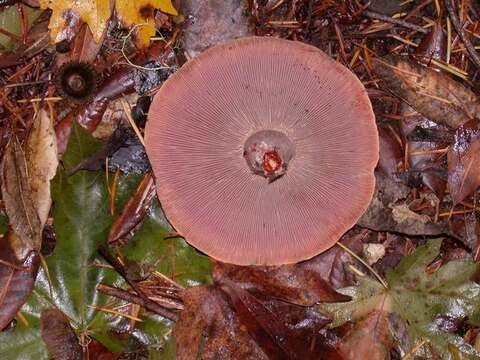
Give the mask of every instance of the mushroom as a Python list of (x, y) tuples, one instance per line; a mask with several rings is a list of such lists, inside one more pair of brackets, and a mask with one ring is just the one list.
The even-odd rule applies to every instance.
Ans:
[(249, 37), (211, 48), (187, 63), (166, 81), (154, 97), (145, 131), (146, 148), (156, 179), (157, 193), (169, 222), (191, 245), (220, 261), (241, 265), (280, 265), (308, 259), (333, 246), (346, 231), (353, 226), (366, 209), (374, 192), (374, 169), (378, 159), (378, 134), (371, 105), (363, 85), (350, 71), (316, 48), (302, 43), (272, 38)]

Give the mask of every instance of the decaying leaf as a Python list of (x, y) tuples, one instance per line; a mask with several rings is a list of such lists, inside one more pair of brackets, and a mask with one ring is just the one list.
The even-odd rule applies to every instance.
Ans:
[(265, 302), (231, 282), (220, 287), (212, 286), (198, 286), (184, 290), (181, 295), (184, 302), (184, 309), (180, 314), (180, 318), (175, 327), (175, 333), (177, 344), (177, 359), (254, 359), (294, 359), (311, 360), (326, 359), (330, 360), (341, 359), (340, 354), (328, 344), (319, 331), (329, 321), (312, 310), (301, 306), (290, 305), (280, 302)]
[(460, 126), (456, 131), (454, 141), (448, 152), (448, 183), (451, 196), (454, 204), (456, 204), (462, 201), (480, 186), (480, 154), (480, 127), (478, 119), (474, 119)]
[(54, 178), (58, 164), (56, 138), (52, 120), (48, 115), (46, 111), (42, 109), (36, 114), (31, 131), (26, 142), (25, 153), (32, 196), (40, 221), (40, 225), (42, 228), (46, 221), (51, 207), (50, 181)]
[(408, 208), (406, 201), (409, 196), (411, 189), (407, 186), (378, 172), (376, 174), (376, 186), (373, 198), (367, 210), (357, 223), (359, 225), (377, 231), (382, 231), (395, 232), (410, 235), (439, 235), (448, 233), (447, 225), (440, 223), (436, 223), (427, 216), (416, 213)]
[(82, 354), (83, 352), (76, 335), (70, 324), (69, 320), (59, 309), (48, 309), (41, 312), (41, 331), (42, 337), (46, 344), (48, 351), (54, 360), (80, 360), (83, 358)]
[(137, 34), (137, 42), (140, 47), (145, 47), (149, 45), (149, 39), (154, 35), (156, 31), (154, 23), (154, 9), (159, 9), (163, 12), (172, 15), (179, 15), (170, 0), (146, 0), (128, 1), (116, 0), (116, 13), (120, 20), (128, 27), (138, 25), (139, 27)]
[(32, 251), (27, 254), (24, 259), (19, 260), (12, 247), (20, 241), (12, 238), (18, 238), (14, 232), (10, 231), (0, 242), (0, 259), (2, 262), (0, 265), (0, 330), (6, 327), (14, 318), (16, 314), (25, 302), (32, 291), (35, 281), (40, 262), (40, 258), (38, 252)]
[(180, 318), (175, 327), (175, 333), (177, 348), (177, 359), (181, 360), (208, 359), (221, 358), (226, 360), (243, 359), (268, 360), (268, 356), (253, 340), (234, 314), (225, 294), (219, 289), (214, 287), (198, 286), (187, 290), (181, 295), (186, 309), (180, 313)]
[(408, 171), (403, 175), (407, 175), (407, 183), (415, 185), (419, 179), (437, 195), (441, 199), (445, 192), (447, 184), (447, 174), (445, 166), (446, 161), (444, 149), (446, 149), (452, 141), (454, 130), (444, 125), (437, 124), (416, 112), (408, 105), (402, 104), (401, 110), (403, 117), (401, 121), (401, 127), (405, 140), (408, 151), (408, 156), (409, 166)]
[(217, 262), (213, 262), (213, 274), (216, 283), (221, 284), (227, 283), (233, 281), (242, 288), (266, 296), (278, 299), (300, 305), (309, 306), (319, 302), (330, 302), (349, 301), (349, 297), (336, 292), (328, 282), (323, 279), (315, 272), (309, 269), (304, 268), (297, 264), (293, 265), (271, 266), (240, 266)]
[(444, 73), (414, 63), (403, 57), (395, 56), (390, 56), (384, 59), (373, 59), (374, 70), (379, 75), (382, 86), (402, 99), (418, 112), (433, 121), (454, 128), (467, 121), (474, 118), (480, 111), (480, 101), (475, 94), (461, 83), (454, 80)]
[(367, 359), (372, 360), (390, 360), (390, 351), (393, 345), (386, 314), (382, 311), (373, 311), (364, 319), (358, 322), (351, 331), (344, 336), (338, 346), (345, 360)]
[[(54, 44), (67, 39), (67, 35), (63, 31), (72, 20), (78, 22), (77, 18), (88, 24), (95, 41), (99, 42), (103, 35), (106, 29), (113, 10), (113, 1), (107, 0), (81, 0), (73, 2), (62, 0), (40, 0), (40, 6), (44, 9), (48, 8), (52, 9), (52, 13), (49, 27), (51, 31), (51, 38)], [(155, 34), (155, 30), (153, 18), (153, 13), (155, 9), (159, 9), (163, 12), (173, 15), (178, 15), (170, 0), (151, 0), (133, 1), (117, 0), (114, 7), (119, 18), (123, 21), (126, 26), (133, 26), (138, 25), (140, 28), (138, 32), (138, 46), (143, 47), (148, 46), (150, 37)]]
[[(408, 330), (411, 340), (410, 344), (415, 344), (425, 340), (428, 346), (423, 346), (417, 349), (414, 355), (423, 356), (429, 358), (433, 356), (430, 348), (443, 359), (451, 359), (456, 352), (460, 353), (467, 358), (476, 359), (480, 354), (459, 335), (447, 332), (435, 321), (439, 316), (446, 315), (453, 319), (464, 319), (470, 317), (478, 311), (478, 299), (480, 295), (480, 285), (471, 279), (480, 266), (472, 261), (450, 261), (432, 274), (426, 274), (426, 267), (439, 255), (441, 240), (431, 240), (425, 245), (418, 248), (411, 256), (405, 257), (395, 269), (387, 273), (386, 279), (389, 285), (388, 289), (383, 288), (380, 284), (367, 278), (362, 279), (358, 287), (345, 288), (344, 292), (352, 296), (354, 300), (349, 303), (335, 304), (323, 304), (319, 307), (334, 318), (334, 327), (346, 321), (361, 319), (373, 311), (383, 311), (397, 314), (407, 325)], [(401, 349), (405, 354), (412, 349)]]
[(5, 153), (2, 165), (2, 197), (4, 201), (7, 214), (9, 218), (9, 225), (18, 237), (15, 238), (21, 242), (12, 248), (20, 261), (32, 250), (39, 250), (41, 245), (41, 232), (42, 228), (41, 223), (33, 198), (27, 162), (25, 153), (18, 139), (14, 136), (8, 144)]

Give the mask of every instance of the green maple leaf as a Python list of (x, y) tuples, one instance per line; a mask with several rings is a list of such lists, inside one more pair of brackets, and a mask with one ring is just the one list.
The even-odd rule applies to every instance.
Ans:
[[(337, 326), (347, 321), (354, 321), (362, 318), (374, 310), (381, 310), (396, 314), (405, 322), (410, 338), (411, 345), (424, 341), (427, 346), (421, 346), (414, 355), (431, 357), (430, 348), (443, 359), (455, 359), (459, 358), (474, 359), (480, 358), (480, 353), (473, 347), (465, 342), (461, 336), (443, 331), (434, 320), (439, 316), (443, 315), (455, 319), (477, 319), (480, 311), (480, 285), (471, 280), (475, 272), (480, 268), (479, 264), (469, 260), (450, 261), (433, 274), (426, 274), (425, 269), (439, 254), (442, 239), (430, 240), (426, 245), (420, 247), (410, 256), (405, 257), (395, 269), (387, 273), (386, 277), (389, 287), (385, 288), (378, 282), (369, 278), (362, 278), (358, 286), (343, 289), (340, 291), (353, 297), (353, 301), (346, 303), (324, 304), (320, 305), (319, 309), (333, 316), (334, 320), (332, 326)], [(401, 349), (407, 353), (411, 349)]]

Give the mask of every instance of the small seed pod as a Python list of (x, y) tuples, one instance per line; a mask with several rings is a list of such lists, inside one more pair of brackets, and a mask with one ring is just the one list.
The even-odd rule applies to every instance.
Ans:
[(76, 103), (84, 103), (90, 99), (99, 85), (99, 77), (93, 66), (85, 62), (69, 62), (61, 66), (55, 79), (58, 91), (62, 94), (62, 96)]

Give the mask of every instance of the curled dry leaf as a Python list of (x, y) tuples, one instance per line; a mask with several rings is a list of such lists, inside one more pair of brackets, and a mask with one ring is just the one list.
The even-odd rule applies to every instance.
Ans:
[(121, 214), (114, 223), (111, 228), (109, 233), (108, 240), (110, 242), (114, 242), (120, 239), (136, 227), (145, 216), (156, 194), (154, 182), (151, 173), (147, 173), (141, 181), (132, 197), (128, 201)]
[(19, 260), (23, 259), (31, 250), (39, 251), (41, 244), (41, 235), (42, 225), (33, 198), (29, 172), (25, 153), (19, 141), (16, 137), (12, 137), (6, 148), (2, 165), (2, 195), (9, 220), (9, 224), (21, 242), (13, 248)]
[(375, 71), (380, 78), (382, 87), (390, 91), (410, 105), (414, 109), (432, 121), (454, 128), (467, 121), (474, 118), (480, 111), (480, 102), (477, 96), (469, 89), (442, 72), (438, 72), (430, 68), (419, 65), (403, 57), (397, 56), (390, 56), (383, 59), (372, 59)]
[(43, 339), (47, 346), (48, 351), (54, 360), (82, 360), (82, 348), (80, 345), (76, 335), (70, 324), (69, 320), (59, 309), (42, 310), (40, 321), (41, 319), (41, 334)]
[(26, 143), (25, 152), (33, 202), (37, 210), (41, 228), (43, 228), (48, 216), (52, 202), (50, 190), (50, 181), (54, 178), (58, 166), (57, 147), (56, 138), (52, 120), (48, 115), (46, 111), (42, 109), (37, 114), (34, 120), (32, 128)]
[(457, 129), (453, 143), (448, 152), (448, 184), (453, 203), (456, 204), (462, 201), (476, 190), (480, 185), (480, 169), (479, 165), (480, 157), (480, 125), (478, 120), (474, 119), (464, 124)]

